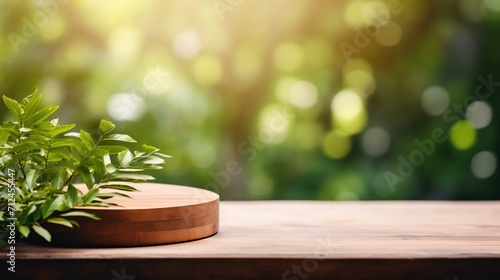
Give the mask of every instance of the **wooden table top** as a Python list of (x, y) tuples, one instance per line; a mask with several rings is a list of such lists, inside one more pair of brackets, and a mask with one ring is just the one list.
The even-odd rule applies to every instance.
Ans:
[(500, 202), (437, 202), (433, 201), (367, 202), (325, 202), (291, 201), (236, 202), (222, 201), (220, 207), (220, 230), (215, 236), (196, 241), (169, 245), (125, 248), (74, 249), (68, 248), (41, 248), (34, 245), (24, 244), (17, 249), (18, 257), (25, 259), (50, 258), (78, 259), (93, 258), (261, 258), (402, 258), (478, 258), (488, 257), (500, 258)]
[[(28, 268), (44, 271), (51, 277), (38, 279), (61, 279), (75, 275), (74, 270), (84, 279), (104, 269), (103, 279), (111, 279), (109, 269), (125, 267), (139, 279), (250, 279), (309, 279), (293, 271), (294, 266), (307, 270), (314, 279), (390, 279), (456, 279), (500, 279), (500, 202), (392, 201), (335, 202), (305, 201), (270, 201), (242, 202), (222, 201), (220, 205), (220, 231), (212, 237), (190, 242), (166, 245), (124, 248), (52, 248), (23, 243), (16, 245), (19, 272)], [(20, 272), (23, 277), (31, 274)], [(3, 252), (0, 258), (6, 259)], [(90, 270), (93, 274), (85, 275)]]

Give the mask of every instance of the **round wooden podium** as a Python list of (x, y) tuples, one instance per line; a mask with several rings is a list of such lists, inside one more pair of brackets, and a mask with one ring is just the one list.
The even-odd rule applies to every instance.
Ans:
[[(108, 208), (96, 207), (83, 207), (77, 210), (91, 211), (99, 216), (102, 220), (95, 220), (79, 217), (75, 219), (81, 227), (70, 228), (54, 224), (46, 225), (52, 235), (52, 244), (57, 245), (76, 247), (112, 247), (135, 246), (165, 244), (189, 241), (199, 239), (213, 235), (218, 232), (219, 220), (219, 195), (210, 191), (191, 187), (173, 185), (149, 183), (125, 183), (138, 189), (140, 192), (124, 192), (134, 199), (120, 198), (114, 198), (107, 200), (121, 206)], [(85, 192), (88, 191), (84, 185), (75, 186)]]

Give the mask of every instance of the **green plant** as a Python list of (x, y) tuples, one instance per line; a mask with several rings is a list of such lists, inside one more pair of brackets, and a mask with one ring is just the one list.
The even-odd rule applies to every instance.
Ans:
[[(44, 223), (52, 223), (72, 227), (79, 224), (70, 217), (80, 216), (95, 219), (100, 219), (93, 213), (74, 209), (75, 207), (94, 206), (108, 207), (114, 204), (105, 200), (116, 196), (130, 197), (123, 192), (138, 191), (133, 187), (122, 182), (152, 181), (154, 177), (144, 174), (143, 170), (160, 169), (167, 155), (161, 154), (157, 148), (143, 144), (142, 151), (131, 152), (127, 147), (116, 144), (121, 142), (132, 143), (137, 142), (126, 134), (110, 134), (116, 125), (106, 120), (101, 120), (95, 138), (86, 131), (68, 132), (74, 128), (74, 124), (60, 124), (57, 118), (47, 120), (58, 108), (58, 106), (50, 106), (37, 111), (41, 98), (39, 94), (33, 93), (19, 102), (3, 95), (3, 100), (6, 106), (13, 115), (16, 120), (4, 122), (0, 127), (0, 231), (3, 242), (7, 242), (7, 235), (13, 224), (22, 237), (27, 237), (32, 230), (48, 241), (52, 241), (50, 233), (43, 227)], [(87, 190), (83, 192), (73, 185), (79, 182), (85, 183)]]

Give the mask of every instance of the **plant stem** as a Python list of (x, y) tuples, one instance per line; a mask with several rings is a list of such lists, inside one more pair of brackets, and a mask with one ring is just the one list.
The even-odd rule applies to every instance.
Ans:
[[(50, 153), (51, 143), (52, 145), (52, 138), (49, 142), (48, 149), (47, 147), (47, 152), (45, 160), (45, 164), (43, 168), (45, 170), (48, 166), (48, 160)], [(43, 172), (43, 181), (45, 181), (46, 176), (45, 172), (41, 171)]]
[(0, 177), (0, 181), (1, 180), (5, 182), (10, 184), (10, 181), (7, 179), (3, 177)]
[(24, 179), (26, 179), (26, 174), (24, 169), (26, 160), (23, 165), (19, 159), (19, 163), (21, 170), (21, 171), (23, 175)]

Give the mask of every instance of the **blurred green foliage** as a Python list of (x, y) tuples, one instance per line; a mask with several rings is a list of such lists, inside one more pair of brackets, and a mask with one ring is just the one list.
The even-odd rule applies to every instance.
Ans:
[[(0, 93), (19, 100), (39, 88), (45, 105), (62, 104), (58, 115), (64, 123), (77, 122), (79, 127), (90, 130), (103, 118), (112, 119), (120, 132), (130, 134), (140, 142), (146, 142), (173, 156), (163, 170), (154, 175), (161, 182), (196, 186), (217, 191), (226, 199), (500, 199), (497, 134), (500, 121), (495, 109), (499, 104), (500, 59), (498, 35), (500, 31), (500, 4), (496, 0), (424, 1), (389, 0), (289, 1), (209, 0), (205, 1), (136, 1), (58, 0), (22, 1), (7, 0), (0, 3)], [(434, 142), (433, 135), (441, 132), (447, 140)], [(6, 119), (6, 108), (0, 107), (0, 119)], [(476, 93), (479, 85), (482, 102)]]

